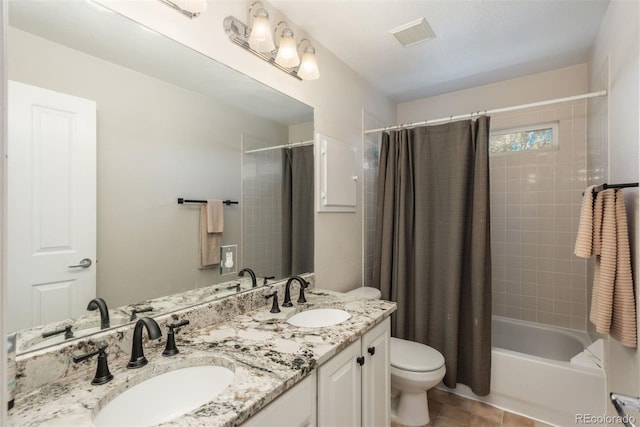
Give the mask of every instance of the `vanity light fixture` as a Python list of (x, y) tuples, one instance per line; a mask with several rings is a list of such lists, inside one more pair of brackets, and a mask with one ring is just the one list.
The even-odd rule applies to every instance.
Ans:
[[(232, 16), (227, 16), (223, 22), (224, 31), (229, 37), (230, 41), (234, 43), (288, 74), (300, 80), (313, 80), (319, 78), (318, 64), (316, 59), (315, 50), (308, 39), (303, 39), (297, 46), (294, 37), (294, 33), (285, 21), (279, 22), (273, 32), (269, 25), (269, 14), (259, 1), (252, 4), (249, 10), (249, 25)], [(304, 51), (299, 49), (304, 45)], [(302, 61), (299, 57), (302, 52)], [(274, 41), (274, 33), (277, 44)]]
[(206, 11), (207, 7), (207, 3), (206, 0), (159, 0), (169, 6), (177, 10), (186, 16), (192, 19), (196, 17), (201, 13)]

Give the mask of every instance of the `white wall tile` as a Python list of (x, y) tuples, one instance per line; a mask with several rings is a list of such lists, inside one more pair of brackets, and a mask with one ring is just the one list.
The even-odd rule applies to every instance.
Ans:
[(559, 149), (525, 153), (515, 153), (491, 157), (490, 167), (492, 226), (499, 228), (491, 235), (499, 240), (500, 271), (497, 278), (494, 270), (494, 287), (499, 286), (504, 295), (494, 307), (494, 313), (533, 321), (584, 330), (586, 326), (586, 262), (573, 254), (582, 190), (586, 185), (586, 102), (578, 102), (507, 115), (498, 115), (492, 118), (493, 129), (559, 121)]

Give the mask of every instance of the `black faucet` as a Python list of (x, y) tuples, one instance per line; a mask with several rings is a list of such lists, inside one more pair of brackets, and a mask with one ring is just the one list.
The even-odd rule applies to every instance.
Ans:
[(278, 305), (278, 299), (277, 292), (272, 292), (274, 293), (265, 296), (266, 299), (273, 298), (272, 308), (271, 308), (270, 312), (273, 313), (278, 313), (281, 311)]
[(153, 311), (153, 308), (151, 307), (146, 307), (142, 308), (135, 308), (131, 311), (130, 320), (131, 321), (136, 320), (138, 312), (139, 313), (143, 313)]
[(292, 307), (293, 305), (291, 301), (290, 293), (290, 289), (291, 283), (295, 280), (299, 282), (300, 286), (300, 292), (299, 297), (297, 301), (299, 303), (307, 303), (304, 294), (304, 289), (308, 287), (308, 282), (302, 278), (298, 276), (294, 276), (289, 279), (288, 280), (285, 287), (285, 294), (284, 298), (283, 307)]
[(95, 375), (90, 384), (99, 385), (107, 383), (113, 379), (113, 375), (110, 373), (107, 362), (107, 355), (105, 351), (107, 347), (106, 345), (102, 345), (96, 351), (92, 352), (79, 356), (73, 356), (72, 359), (74, 363), (78, 363), (91, 357), (98, 355), (98, 363)]
[(275, 276), (267, 276), (263, 278), (263, 286), (266, 286), (268, 284), (268, 280), (275, 279)]
[(189, 324), (189, 320), (185, 319), (177, 323), (167, 325), (168, 329), (167, 338), (165, 349), (162, 354), (164, 356), (172, 356), (179, 353), (179, 351), (176, 346), (175, 341), (175, 334), (174, 329), (178, 329), (178, 328)]
[(74, 335), (72, 331), (72, 325), (68, 325), (61, 329), (42, 333), (42, 338), (46, 338), (64, 333), (64, 337), (66, 341), (66, 339), (70, 339), (74, 337)]
[(247, 272), (250, 274), (252, 282), (252, 287), (257, 287), (257, 283), (256, 276), (252, 269), (248, 268), (244, 268), (238, 273), (238, 277), (244, 277), (244, 273)]
[(109, 314), (106, 302), (101, 298), (93, 298), (89, 303), (86, 310), (93, 311), (99, 308), (101, 323), (101, 329), (106, 329), (110, 327), (110, 323)]
[(148, 333), (149, 339), (153, 340), (160, 338), (162, 334), (159, 326), (156, 321), (148, 317), (143, 317), (138, 320), (135, 326), (132, 343), (132, 352), (130, 360), (126, 367), (130, 369), (139, 368), (147, 364), (148, 362), (143, 353), (142, 338), (142, 333), (143, 327), (146, 327)]
[(241, 290), (241, 285), (242, 284), (238, 283), (234, 285), (227, 286), (226, 289), (229, 290), (235, 289), (236, 292), (240, 292)]

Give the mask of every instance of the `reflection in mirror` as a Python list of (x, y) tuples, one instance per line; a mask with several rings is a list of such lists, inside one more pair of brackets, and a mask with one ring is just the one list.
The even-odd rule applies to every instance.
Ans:
[[(99, 296), (108, 303), (111, 328), (130, 321), (132, 310), (152, 306), (152, 316), (237, 292), (235, 275), (221, 276), (218, 267), (198, 269), (199, 204), (177, 204), (177, 198), (239, 200), (240, 205), (225, 206), (222, 244), (238, 244), (238, 269), (251, 266), (261, 278), (312, 271), (313, 235), (294, 240), (311, 246), (289, 252), (306, 255), (298, 271), (287, 269), (285, 260), (266, 260), (268, 254), (283, 252), (282, 234), (301, 227), (283, 223), (289, 216), (301, 219), (306, 229), (313, 230), (313, 203), (308, 204), (311, 214), (287, 214), (283, 209), (283, 149), (269, 150), (278, 161), (255, 162), (243, 151), (313, 139), (313, 109), (107, 9), (89, 2), (16, 1), (9, 1), (8, 76), (35, 96), (55, 97), (46, 107), (41, 149), (27, 155), (57, 161), (39, 172), (9, 162), (8, 219), (9, 329), (34, 328), (43, 347), (42, 332), (60, 330), (71, 324), (75, 339), (100, 327), (99, 311), (86, 311), (88, 301)], [(80, 166), (93, 166), (93, 195), (82, 199), (67, 190), (78, 165), (72, 165), (58, 144), (73, 140), (77, 123), (83, 123), (73, 110), (57, 107), (58, 97), (82, 101), (81, 106), (93, 105), (94, 127), (88, 132), (94, 136), (95, 160), (80, 161)], [(66, 218), (75, 216), (78, 200), (92, 201), (95, 220), (93, 249), (78, 250), (76, 228)], [(63, 258), (53, 263), (60, 273), (48, 278), (33, 261), (53, 252)], [(9, 140), (10, 161), (19, 160), (14, 141), (35, 141), (30, 133)], [(10, 104), (9, 134), (15, 135), (14, 119), (27, 124), (25, 116), (14, 113)], [(248, 187), (251, 174), (258, 180), (269, 177), (269, 185), (261, 189)], [(79, 277), (95, 274), (87, 288), (78, 289)], [(65, 133), (69, 139), (53, 137), (63, 123), (72, 123)], [(190, 297), (168, 299), (164, 297), (189, 291)], [(305, 166), (312, 188), (313, 164)], [(86, 258), (93, 262), (85, 268), (79, 263)], [(13, 96), (27, 106), (26, 96)], [(35, 276), (25, 278), (24, 271), (36, 272)], [(39, 221), (15, 222), (28, 217)], [(13, 172), (28, 171), (14, 178)], [(268, 212), (271, 222), (262, 222)], [(28, 188), (39, 190), (28, 194)]]

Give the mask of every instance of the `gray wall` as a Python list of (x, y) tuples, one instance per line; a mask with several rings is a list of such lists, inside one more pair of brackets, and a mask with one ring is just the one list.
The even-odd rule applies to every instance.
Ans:
[[(216, 270), (198, 270), (197, 257), (199, 205), (177, 205), (177, 197), (204, 199), (213, 198), (241, 200), (241, 133), (260, 135), (260, 140), (269, 145), (280, 144), (287, 140), (289, 128), (220, 104), (212, 99), (14, 29), (10, 29), (9, 48), (10, 79), (97, 101), (98, 118), (98, 294), (115, 306), (183, 291), (225, 280)], [(225, 207), (224, 244), (238, 244), (241, 253), (241, 229), (240, 206)]]

